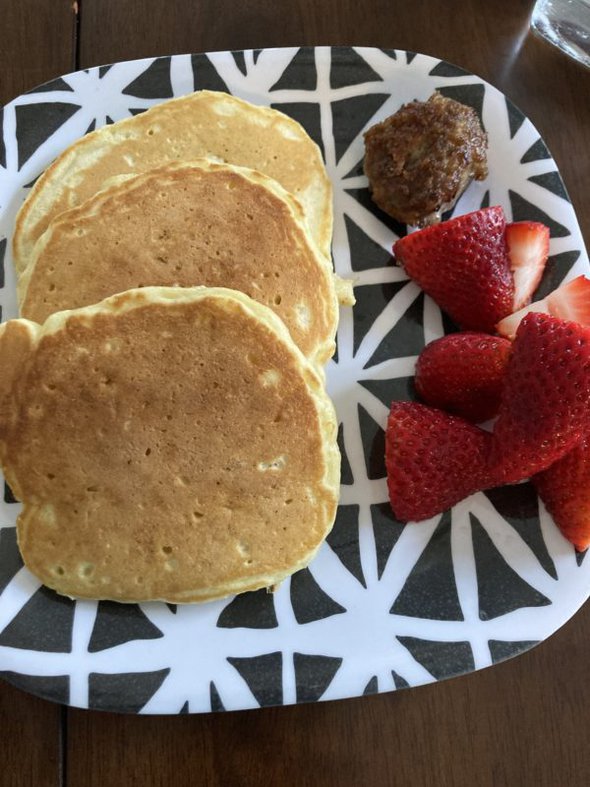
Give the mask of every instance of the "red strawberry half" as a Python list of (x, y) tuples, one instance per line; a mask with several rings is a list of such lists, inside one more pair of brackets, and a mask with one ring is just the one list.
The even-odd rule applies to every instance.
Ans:
[(404, 268), (407, 273), (461, 328), (492, 333), (499, 320), (514, 311), (514, 282), (505, 240), (505, 220), (502, 207), (496, 206), (463, 215), (413, 233), (397, 241), (393, 248), (396, 259)]
[(424, 402), (477, 423), (493, 418), (498, 411), (505, 372), (512, 345), (508, 340), (477, 332), (462, 332), (445, 336), (428, 344), (418, 358), (415, 373), (415, 388), (419, 396)]
[(389, 498), (395, 516), (401, 521), (421, 521), (441, 513), (472, 493), (488, 486), (487, 465), (486, 461), (490, 445), (491, 435), (462, 419), (414, 402), (392, 402), (386, 433), (386, 463)]
[(580, 552), (590, 547), (590, 437), (585, 436), (578, 445), (547, 469), (533, 478), (533, 482), (548, 511), (563, 534)]
[(507, 368), (498, 418), (494, 427), (490, 470), (497, 483), (516, 482), (543, 470), (559, 459), (579, 441), (584, 433), (590, 431), (590, 330), (577, 324), (539, 313), (530, 313), (522, 320), (516, 335)]
[(518, 326), (525, 315), (531, 312), (542, 312), (566, 320), (573, 321), (585, 326), (590, 326), (590, 279), (580, 276), (566, 284), (562, 285), (545, 298), (533, 303), (501, 320), (496, 327), (498, 333), (507, 338), (514, 339)]
[(541, 279), (548, 258), (550, 234), (549, 228), (538, 222), (525, 221), (508, 224), (505, 231), (505, 236), (510, 264), (514, 279), (514, 300), (512, 306), (512, 312), (517, 311), (530, 302), (531, 298)]

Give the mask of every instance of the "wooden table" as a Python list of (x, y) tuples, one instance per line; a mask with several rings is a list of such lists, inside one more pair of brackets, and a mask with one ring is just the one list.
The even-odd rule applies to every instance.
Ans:
[[(387, 785), (572, 787), (590, 784), (590, 604), (546, 642), (516, 659), (471, 675), (417, 689), (338, 702), (214, 715), (169, 717), (136, 717), (61, 708), (0, 683), (0, 785), (25, 787), (148, 785), (339, 785)], [(537, 126), (557, 161), (577, 212), (586, 243), (590, 243), (590, 157), (588, 150), (590, 123), (590, 73), (528, 33), (531, 0), (411, 0), (292, 0), (288, 5), (272, 0), (165, 0), (1, 0), (0, 104), (46, 80), (70, 71), (114, 61), (162, 54), (305, 44), (362, 45), (415, 50), (446, 59), (483, 77), (507, 94)]]

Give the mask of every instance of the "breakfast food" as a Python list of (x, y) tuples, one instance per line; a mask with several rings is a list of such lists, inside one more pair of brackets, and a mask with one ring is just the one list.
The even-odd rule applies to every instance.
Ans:
[(425, 403), (479, 424), (494, 417), (499, 410), (506, 368), (512, 347), (511, 342), (503, 338), (475, 332), (461, 332), (444, 336), (428, 344), (420, 354), (416, 363), (414, 383), (417, 394)]
[(411, 278), (463, 329), (493, 333), (497, 322), (529, 302), (546, 265), (548, 250), (548, 229), (540, 225), (531, 232), (529, 226), (523, 234), (518, 224), (506, 224), (504, 213), (499, 205), (455, 217), (448, 221), (412, 233), (395, 242), (393, 249), (397, 261)]
[(520, 324), (505, 368), (499, 412), (491, 434), (459, 418), (414, 402), (392, 402), (386, 436), (386, 463), (391, 506), (396, 516), (405, 521), (434, 516), (473, 492), (532, 477), (550, 512), (555, 512), (558, 526), (577, 548), (586, 548), (590, 543), (590, 526), (585, 488), (576, 492), (576, 483), (582, 485), (589, 470), (587, 435), (590, 431), (590, 328), (541, 313), (529, 313)]
[(385, 457), (389, 498), (394, 513), (400, 521), (420, 521), (434, 516), (451, 507), (467, 496), (488, 485), (488, 467), (487, 460), (491, 439), (488, 433), (460, 418), (415, 402), (394, 402), (391, 406), (387, 424)]
[(171, 602), (201, 601), (273, 585), (308, 563), (333, 524), (339, 491), (339, 458), (335, 412), (318, 375), (293, 342), (283, 323), (272, 311), (239, 292), (222, 288), (146, 288), (113, 296), (96, 305), (53, 315), (41, 326), (28, 320), (12, 320), (0, 326), (0, 460), (8, 482), (24, 507), (17, 524), (19, 545), (26, 565), (46, 585), (67, 596), (110, 599), (125, 602), (162, 599)]
[(560, 286), (544, 298), (536, 301), (503, 319), (496, 325), (496, 329), (499, 334), (510, 339), (514, 339), (518, 326), (525, 315), (531, 312), (541, 312), (586, 326), (590, 326), (590, 280), (584, 276), (579, 276), (569, 282)]
[(275, 181), (255, 171), (202, 159), (194, 162), (174, 162), (119, 181), (53, 220), (36, 245), (28, 265), (18, 283), (21, 316), (41, 323), (53, 312), (93, 304), (114, 293), (142, 286), (222, 286), (239, 290), (271, 308), (284, 321), (298, 347), (313, 363), (324, 364), (334, 353), (339, 308), (332, 264), (317, 250), (299, 203)]
[(554, 463), (547, 469), (533, 477), (532, 481), (546, 508), (565, 537), (580, 551), (586, 550), (590, 545), (590, 436), (584, 435), (580, 442), (562, 458)]
[(393, 115), (372, 127), (364, 134), (365, 146), (364, 170), (368, 179), (373, 201), (384, 211), (395, 219), (406, 224), (422, 226), (440, 221), (442, 213), (452, 207), (472, 180), (483, 180), (487, 175), (487, 135), (483, 130), (476, 112), (470, 107), (435, 92), (425, 103), (416, 100), (405, 105)]
[(32, 255), (34, 244), (57, 215), (80, 204), (93, 195), (114, 177), (127, 174), (136, 174), (175, 160), (191, 160), (203, 156), (258, 170), (278, 181), (285, 189), (295, 195), (302, 205), (313, 236), (323, 254), (329, 256), (332, 230), (332, 190), (319, 149), (299, 124), (284, 114), (266, 107), (256, 106), (225, 93), (200, 91), (156, 105), (142, 114), (102, 127), (80, 139), (64, 151), (36, 182), (17, 217), (13, 242), (13, 256), (17, 274), (22, 273)]

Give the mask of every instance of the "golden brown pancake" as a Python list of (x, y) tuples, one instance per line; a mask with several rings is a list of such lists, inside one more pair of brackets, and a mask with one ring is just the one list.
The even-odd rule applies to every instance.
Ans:
[(54, 217), (82, 203), (102, 188), (105, 182), (117, 175), (140, 173), (174, 160), (191, 160), (205, 156), (258, 170), (275, 179), (301, 202), (314, 238), (323, 254), (329, 255), (332, 229), (332, 189), (318, 147), (297, 122), (276, 110), (251, 104), (224, 93), (201, 91), (154, 106), (142, 114), (103, 127), (85, 136), (66, 149), (36, 182), (17, 217), (13, 246), (14, 262), (17, 274), (21, 273), (31, 255), (35, 243)]
[(169, 164), (113, 184), (78, 207), (57, 216), (40, 239), (18, 285), (22, 316), (40, 323), (56, 311), (91, 305), (115, 293), (142, 286), (220, 286), (238, 289), (273, 309), (284, 321), (297, 345), (309, 359), (321, 365), (333, 355), (338, 317), (338, 302), (331, 263), (319, 252), (311, 236), (299, 203), (276, 182), (256, 171), (202, 160), (195, 162)]
[(9, 484), (24, 506), (16, 528), (25, 565), (45, 584), (63, 594), (74, 597), (137, 601), (195, 602), (273, 585), (308, 563), (333, 524), (339, 488), (339, 456), (336, 440), (337, 424), (333, 407), (316, 372), (292, 341), (283, 323), (267, 308), (233, 289), (202, 288), (146, 288), (116, 295), (94, 306), (52, 315), (43, 326), (21, 319), (0, 325), (0, 461)]

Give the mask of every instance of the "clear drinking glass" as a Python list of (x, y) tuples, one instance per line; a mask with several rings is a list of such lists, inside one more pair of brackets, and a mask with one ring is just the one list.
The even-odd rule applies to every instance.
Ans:
[(569, 55), (590, 68), (590, 0), (538, 0), (534, 7), (531, 22), (531, 26), (534, 31)]

